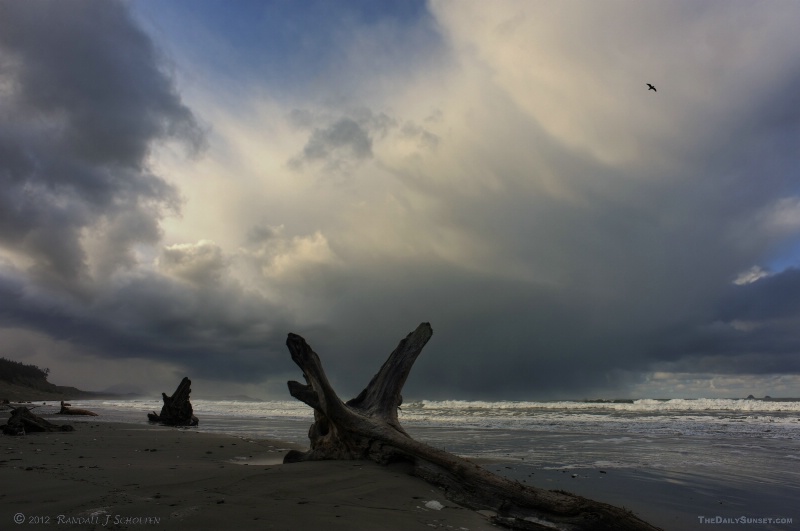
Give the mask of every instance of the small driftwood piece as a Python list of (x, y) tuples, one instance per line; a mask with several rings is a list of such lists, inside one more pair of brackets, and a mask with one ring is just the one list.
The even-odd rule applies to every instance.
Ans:
[(75, 429), (70, 425), (56, 425), (32, 413), (27, 407), (22, 406), (13, 409), (7, 424), (0, 427), (5, 435), (25, 435), (26, 433), (41, 432), (72, 431)]
[(455, 503), (477, 510), (495, 511), (494, 523), (515, 529), (536, 530), (604, 531), (608, 530), (653, 531), (657, 528), (641, 520), (630, 511), (561, 491), (554, 491), (528, 486), (494, 474), (470, 461), (412, 439), (398, 422), (397, 411), (402, 402), (401, 391), (413, 364), (432, 334), (432, 329), (428, 323), (422, 323), (417, 329), (402, 340), (364, 390), (355, 398), (345, 403), (337, 395), (329, 383), (318, 356), (301, 336), (289, 333), (287, 344), (293, 361), (302, 369), (306, 384), (288, 381), (290, 394), (314, 409), (314, 422), (309, 430), (310, 448), (307, 452), (291, 451), (284, 458), (285, 463), (320, 460), (357, 460), (368, 459), (383, 464), (400, 461), (410, 463), (413, 474), (442, 489), (445, 496)]
[(72, 408), (70, 404), (61, 401), (61, 406), (60, 410), (57, 414), (68, 415), (98, 416), (98, 414), (88, 410), (84, 409), (76, 408)]
[(152, 413), (147, 414), (150, 422), (158, 422), (166, 425), (175, 426), (197, 426), (199, 422), (198, 418), (193, 414), (193, 409), (189, 400), (189, 396), (191, 392), (191, 382), (188, 377), (184, 377), (171, 397), (162, 392), (163, 405), (160, 414)]

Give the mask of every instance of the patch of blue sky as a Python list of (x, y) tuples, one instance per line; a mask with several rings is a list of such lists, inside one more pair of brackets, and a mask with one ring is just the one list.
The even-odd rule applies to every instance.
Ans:
[(348, 47), (341, 45), (359, 31), (382, 26), (392, 29), (383, 33), (397, 56), (402, 56), (404, 47), (434, 46), (439, 39), (424, 0), (394, 0), (388, 1), (356, 0), (338, 1), (314, 0), (239, 0), (232, 2), (225, 0), (138, 0), (130, 5), (135, 14), (152, 30), (160, 44), (166, 44), (167, 53), (178, 55), (178, 64), (187, 59), (192, 64), (229, 80), (263, 84), (271, 88), (294, 93), (347, 64)]
[(793, 268), (795, 269), (800, 268), (800, 235), (798, 237), (788, 242), (779, 250), (775, 254), (769, 258), (763, 266), (764, 269), (774, 273), (778, 273)]

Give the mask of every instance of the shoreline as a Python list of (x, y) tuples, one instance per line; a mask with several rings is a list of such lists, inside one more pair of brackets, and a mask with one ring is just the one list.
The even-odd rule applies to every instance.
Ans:
[[(74, 432), (37, 433), (0, 439), (0, 528), (12, 528), (19, 520), (27, 529), (55, 525), (65, 529), (159, 529), (177, 531), (200, 529), (262, 529), (287, 530), (324, 528), (328, 531), (384, 529), (390, 531), (449, 529), (476, 531), (496, 529), (484, 516), (449, 502), (440, 492), (422, 480), (409, 475), (402, 466), (386, 467), (363, 461), (333, 461), (279, 465), (287, 450), (301, 447), (280, 441), (200, 432), (189, 429), (47, 417), (49, 421), (75, 426)], [(428, 501), (437, 501), (445, 507), (439, 511), (425, 506)]]
[[(6, 437), (0, 441), (0, 469), (21, 467), (20, 456), (6, 455), (11, 445), (1, 443), (21, 439), (19, 451), (53, 454), (50, 461), (25, 472), (70, 478), (70, 472), (79, 474), (72, 488), (83, 489), (96, 479), (98, 467), (114, 470), (118, 478), (106, 481), (107, 489), (118, 491), (119, 504), (84, 506), (80, 514), (107, 517), (115, 507), (139, 506), (146, 486), (123, 469), (122, 457), (107, 450), (126, 446), (131, 438), (138, 440), (126, 455), (133, 456), (132, 467), (160, 467), (191, 481), (203, 481), (206, 488), (215, 493), (219, 485), (237, 485), (246, 480), (231, 468), (250, 469), (252, 493), (239, 492), (234, 501), (225, 499), (218, 505), (250, 503), (250, 520), (233, 520), (231, 525), (244, 529), (295, 529), (299, 525), (286, 519), (274, 523), (253, 509), (281, 498), (283, 505), (275, 505), (277, 511), (304, 512), (330, 494), (320, 491), (321, 484), (329, 484), (334, 492), (355, 473), (362, 483), (393, 486), (402, 477), (418, 486), (402, 498), (388, 495), (379, 502), (386, 518), (394, 518), (398, 512), (424, 513), (431, 518), (426, 527), (436, 527), (443, 521), (452, 522), (457, 513), (475, 513), (449, 503), (433, 486), (410, 476), (401, 468), (388, 469), (368, 462), (320, 462), (300, 464), (311, 467), (305, 480), (297, 476), (298, 465), (280, 465), (287, 450), (307, 448), (308, 422), (293, 422), (289, 428), (281, 417), (265, 421), (256, 416), (241, 424), (221, 415), (205, 414), (198, 428), (170, 428), (147, 423), (142, 412), (100, 408), (101, 417), (69, 417), (55, 414), (55, 404), (41, 404), (39, 414), (55, 424), (72, 424), (78, 431), (71, 433), (32, 434), (21, 438)], [(630, 510), (649, 523), (667, 529), (706, 530), (699, 517), (794, 517), (793, 504), (800, 491), (791, 472), (760, 468), (760, 463), (799, 456), (795, 442), (769, 439), (723, 440), (709, 447), (707, 438), (672, 436), (653, 437), (616, 434), (598, 438), (597, 433), (554, 432), (530, 433), (523, 447), (513, 447), (515, 439), (503, 430), (459, 431), (457, 439), (443, 438), (452, 428), (415, 428), (408, 431), (417, 440), (441, 447), (468, 458), (495, 473), (538, 488), (563, 490)], [(214, 506), (218, 500), (203, 497), (208, 492), (188, 491), (166, 505), (179, 513), (158, 529), (204, 529), (205, 519), (192, 520), (196, 527), (181, 522), (183, 506), (198, 508), (198, 501)], [(83, 454), (64, 453), (48, 440), (61, 437), (61, 444), (78, 441), (82, 433), (109, 426), (103, 437), (104, 446)], [(2, 472), (0, 476), (0, 523), (17, 513), (6, 492), (15, 492), (17, 485)], [(162, 478), (163, 489), (143, 506), (160, 508), (167, 492), (181, 482)], [(365, 503), (359, 493), (348, 502), (342, 499), (327, 502), (329, 518), (335, 518), (340, 507)], [(490, 436), (483, 445), (495, 449), (492, 457), (469, 456), (475, 438)], [(273, 483), (286, 480), (296, 490), (293, 505)], [(481, 516), (478, 524), (453, 526), (453, 530), (498, 529)], [(380, 523), (372, 527), (351, 521), (340, 529), (396, 529)], [(744, 453), (749, 458), (732, 469), (719, 466)], [(447, 507), (438, 513), (425, 507), (425, 502), (435, 500)], [(109, 527), (96, 522), (75, 529), (105, 529)], [(189, 454), (175, 451), (183, 445), (193, 449)], [(40, 493), (27, 486), (32, 500)], [(675, 466), (675, 458), (693, 466)], [(744, 525), (741, 529), (774, 529)], [(514, 450), (536, 448), (534, 454)], [(82, 461), (70, 464), (67, 456)], [(321, 475), (321, 483), (313, 479), (314, 474)], [(497, 453), (497, 449), (507, 447), (508, 452)], [(358, 517), (370, 521), (369, 513)], [(231, 509), (230, 505), (212, 511)], [(298, 481), (307, 481), (301, 489)], [(402, 505), (410, 499), (414, 505)]]

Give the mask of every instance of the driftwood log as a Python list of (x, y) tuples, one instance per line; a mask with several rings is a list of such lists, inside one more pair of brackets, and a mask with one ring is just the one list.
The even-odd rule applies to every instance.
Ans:
[(184, 377), (171, 397), (162, 392), (163, 405), (160, 414), (152, 413), (148, 413), (148, 419), (152, 422), (157, 422), (172, 426), (197, 426), (199, 422), (198, 418), (193, 414), (193, 409), (189, 400), (189, 396), (191, 392), (191, 382), (188, 377)]
[(0, 427), (3, 433), (7, 435), (24, 435), (27, 433), (40, 432), (71, 431), (75, 429), (70, 425), (56, 425), (32, 413), (27, 407), (22, 406), (13, 409), (7, 424)]
[(293, 361), (302, 369), (306, 384), (288, 381), (290, 394), (314, 409), (314, 422), (309, 430), (310, 450), (303, 452), (292, 450), (284, 458), (285, 463), (320, 460), (355, 460), (368, 459), (383, 464), (401, 461), (409, 463), (413, 474), (442, 489), (446, 497), (455, 503), (477, 510), (489, 510), (495, 512), (494, 523), (515, 529), (536, 530), (628, 530), (653, 531), (657, 528), (639, 519), (630, 511), (561, 491), (553, 491), (527, 486), (494, 474), (470, 461), (417, 441), (410, 437), (398, 422), (397, 411), (402, 402), (401, 392), (414, 362), (433, 333), (429, 323), (424, 323), (402, 340), (364, 390), (355, 398), (345, 403), (337, 395), (330, 385), (317, 355), (301, 336), (289, 333), (287, 344)]
[(70, 404), (61, 401), (61, 407), (58, 414), (67, 415), (97, 416), (98, 414), (89, 410), (77, 408), (72, 408)]

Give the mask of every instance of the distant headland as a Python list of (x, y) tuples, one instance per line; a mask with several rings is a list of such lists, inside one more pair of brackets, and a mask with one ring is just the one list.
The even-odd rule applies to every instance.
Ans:
[(105, 395), (81, 390), (74, 387), (56, 385), (47, 381), (49, 369), (42, 369), (35, 365), (30, 365), (0, 357), (0, 401), (7, 400), (11, 402), (72, 399), (79, 398), (100, 398)]

